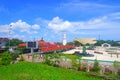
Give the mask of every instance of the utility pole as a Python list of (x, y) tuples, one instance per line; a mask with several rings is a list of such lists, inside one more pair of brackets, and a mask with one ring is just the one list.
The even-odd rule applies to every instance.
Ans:
[(11, 36), (10, 36), (12, 32), (12, 25), (10, 25), (9, 32), (9, 51), (11, 51), (11, 49), (10, 42)]
[(32, 43), (31, 53), (32, 55), (32, 62), (34, 62), (34, 50), (36, 46), (35, 39), (35, 38), (34, 36)]

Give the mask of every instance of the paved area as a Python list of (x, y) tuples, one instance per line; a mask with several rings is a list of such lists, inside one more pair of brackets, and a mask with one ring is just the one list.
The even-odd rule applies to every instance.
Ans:
[[(94, 57), (82, 57), (82, 59), (89, 59), (94, 60), (95, 59), (99, 60), (112, 61), (116, 61), (114, 60), (119, 61), (120, 61), (120, 53), (117, 59), (117, 55), (113, 54), (115, 55), (112, 55), (112, 58), (110, 53), (109, 55), (106, 51), (105, 53), (105, 50), (101, 50), (100, 52), (104, 53), (102, 54), (95, 53), (95, 50), (86, 50), (87, 53), (94, 54)], [(65, 54), (72, 54), (76, 51), (82, 52), (82, 50), (80, 49), (73, 49), (68, 51), (62, 52)]]

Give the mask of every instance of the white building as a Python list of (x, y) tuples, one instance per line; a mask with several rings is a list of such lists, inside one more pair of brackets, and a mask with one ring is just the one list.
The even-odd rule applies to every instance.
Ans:
[(63, 45), (66, 45), (67, 43), (66, 34), (64, 34), (63, 37)]

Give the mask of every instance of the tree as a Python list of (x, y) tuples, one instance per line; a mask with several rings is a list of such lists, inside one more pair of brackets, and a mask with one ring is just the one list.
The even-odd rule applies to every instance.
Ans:
[(21, 54), (20, 59), (19, 61), (22, 62), (26, 60), (24, 58)]
[(116, 61), (115, 60), (113, 64), (114, 68), (120, 68), (120, 62)]
[(4, 65), (9, 65), (12, 60), (12, 58), (9, 52), (4, 52), (1, 58), (1, 64)]
[(86, 46), (90, 46), (89, 42), (88, 44), (87, 42)]
[(95, 59), (93, 67), (93, 71), (98, 72), (100, 71), (99, 61), (98, 63), (97, 59)]
[(87, 55), (86, 48), (86, 46), (84, 44), (83, 47), (82, 53), (83, 55)]
[(120, 43), (120, 41), (108, 40), (97, 40), (97, 44), (96, 42), (95, 46), (100, 46), (104, 43), (107, 43), (111, 45), (112, 46), (120, 46), (119, 41)]
[(75, 46), (81, 46), (79, 45), (83, 46), (81, 45), (83, 44), (78, 41), (74, 41)]
[(120, 62), (116, 61), (114, 61), (113, 66), (115, 70), (114, 70), (116, 75), (118, 69), (118, 73), (120, 76), (120, 70), (119, 72), (120, 68)]
[(67, 42), (68, 45), (73, 45), (75, 43), (73, 42)]
[(89, 47), (90, 50), (93, 50), (94, 49), (94, 45), (92, 43)]
[[(9, 41), (8, 39), (8, 41), (6, 43), (6, 47), (13, 46), (19, 46), (17, 45), (24, 42), (22, 40), (16, 39), (15, 38)], [(10, 42), (10, 46), (9, 43), (9, 42)]]
[(17, 58), (18, 56), (19, 58), (19, 51), (16, 50), (16, 51), (10, 53), (13, 63)]

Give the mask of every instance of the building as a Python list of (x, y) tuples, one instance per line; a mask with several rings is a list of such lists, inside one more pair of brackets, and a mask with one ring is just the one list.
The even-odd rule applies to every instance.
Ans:
[(6, 43), (9, 39), (7, 38), (0, 38), (0, 47), (3, 48), (5, 47)]
[(67, 43), (66, 34), (64, 34), (63, 37), (63, 45), (66, 45)]
[(97, 42), (96, 39), (97, 38), (75, 38), (74, 40), (79, 42), (83, 44), (95, 44)]

